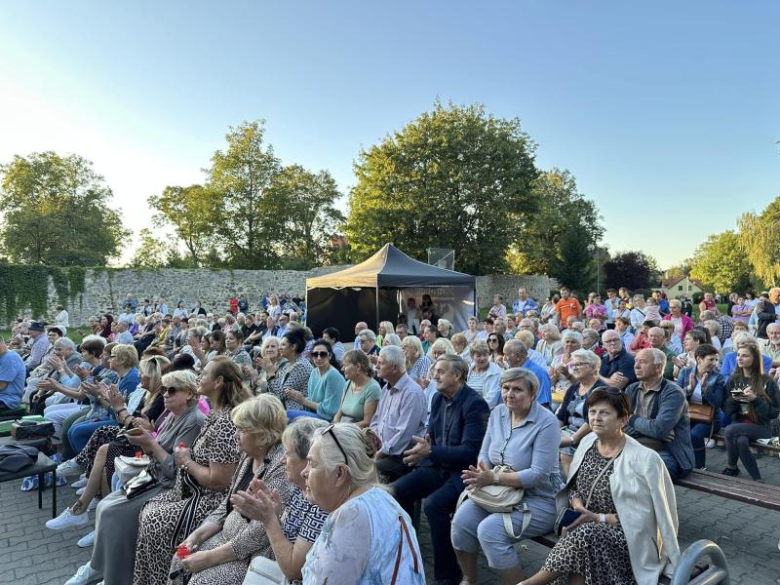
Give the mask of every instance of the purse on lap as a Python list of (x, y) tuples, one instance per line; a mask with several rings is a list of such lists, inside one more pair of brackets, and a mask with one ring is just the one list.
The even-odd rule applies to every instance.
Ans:
[(289, 583), (277, 562), (262, 556), (256, 556), (251, 562), (242, 585), (288, 585)]

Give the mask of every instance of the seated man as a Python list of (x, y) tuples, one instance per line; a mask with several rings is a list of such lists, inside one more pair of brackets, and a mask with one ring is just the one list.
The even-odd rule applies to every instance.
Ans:
[(406, 357), (402, 348), (395, 346), (386, 346), (380, 351), (378, 362), (378, 377), (387, 381), (382, 390), (376, 413), (371, 422), (370, 427), (382, 441), (381, 449), (376, 453), (376, 466), (382, 480), (390, 483), (410, 472), (411, 468), (403, 463), (403, 453), (414, 445), (411, 437), (424, 436), (427, 413), (427, 402), (425, 394), (420, 387), (406, 372)]
[(663, 377), (669, 380), (674, 380), (673, 371), (674, 367), (673, 358), (675, 355), (673, 350), (666, 346), (666, 336), (664, 330), (660, 327), (651, 327), (648, 333), (648, 339), (652, 348), (656, 348), (663, 352), (666, 357), (666, 365), (663, 373)]
[(51, 345), (50, 341), (45, 333), (45, 323), (34, 321), (30, 323), (29, 330), (30, 339), (29, 344), (29, 355), (25, 361), (26, 371), (31, 372), (41, 364), (44, 356)]
[(376, 335), (371, 329), (362, 329), (358, 335), (359, 349), (368, 356), (378, 356), (380, 348), (376, 343)]
[[(513, 339), (506, 342), (504, 348), (504, 361), (507, 368), (513, 368), (520, 367), (528, 370), (534, 373), (537, 377), (539, 381), (539, 389), (537, 395), (537, 402), (551, 410), (552, 396), (552, 383), (546, 368), (541, 367), (528, 357), (528, 351), (522, 341), (517, 339)], [(503, 402), (500, 389), (490, 402), (491, 408)]]
[(24, 363), (22, 359), (16, 352), (9, 350), (4, 338), (0, 335), (0, 415), (5, 411), (19, 408), (21, 404), (26, 372)]
[(635, 382), (637, 378), (634, 369), (634, 357), (630, 355), (622, 343), (620, 335), (617, 330), (606, 330), (602, 336), (602, 343), (607, 353), (603, 357), (599, 373), (601, 378), (607, 385), (621, 389), (625, 388), (629, 384)]
[(489, 416), (489, 407), (479, 394), (465, 384), (469, 367), (460, 356), (444, 355), (438, 358), (433, 368), (433, 378), (436, 382), (438, 393), (433, 397), (428, 432), (425, 438), (414, 437), (415, 447), (405, 452), (404, 463), (416, 468), (392, 484), (391, 489), (400, 505), (411, 515), (416, 501), (425, 498), (424, 509), (430, 528), (433, 548), (434, 578), (443, 585), (458, 585), (462, 576), (451, 542), (451, 516), (455, 510), (459, 496), (465, 487), (461, 478), (462, 471), (472, 465), (476, 465), (478, 456), (485, 433)]
[(632, 414), (625, 432), (644, 445), (657, 451), (663, 460), (672, 479), (679, 479), (689, 474), (694, 466), (694, 453), (691, 439), (689, 418), (685, 392), (675, 383), (662, 378), (667, 358), (661, 350), (649, 348), (640, 351), (635, 358), (635, 371), (638, 381), (628, 386), (626, 392), (630, 402)]

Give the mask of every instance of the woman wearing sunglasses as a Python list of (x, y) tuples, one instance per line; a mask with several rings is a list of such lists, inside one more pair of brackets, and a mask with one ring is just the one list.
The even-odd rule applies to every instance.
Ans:
[(97, 530), (93, 533), (94, 547), (91, 560), (79, 569), (76, 575), (68, 581), (68, 585), (77, 585), (102, 576), (106, 582), (119, 585), (129, 585), (132, 581), (139, 513), (146, 502), (156, 495), (173, 487), (177, 469), (173, 455), (174, 448), (181, 443), (189, 447), (198, 435), (206, 418), (198, 408), (197, 379), (192, 371), (178, 371), (165, 374), (162, 378), (161, 394), (164, 400), (165, 411), (160, 418), (154, 435), (143, 429), (138, 437), (128, 437), (129, 442), (149, 456), (150, 462), (146, 469), (157, 481), (156, 486), (130, 500), (122, 489), (114, 492), (101, 501), (97, 509)]
[(332, 583), (342, 585), (355, 585), (359, 583), (379, 583), (395, 585), (417, 585), (425, 583), (424, 568), (415, 532), (409, 517), (391, 495), (378, 486), (374, 457), (380, 446), (379, 438), (369, 429), (361, 429), (352, 424), (338, 423), (316, 430), (308, 456), (308, 465), (303, 472), (308, 496), (325, 512), (330, 514), (308, 555), (302, 570), (303, 582), (309, 585)]
[(330, 344), (322, 338), (314, 343), (310, 355), (315, 367), (309, 376), (307, 397), (297, 390), (288, 390), (288, 395), (298, 402), (302, 404), (305, 410), (288, 410), (288, 416), (291, 421), (300, 416), (315, 416), (331, 422), (338, 411), (346, 382), (344, 378), (338, 370)]

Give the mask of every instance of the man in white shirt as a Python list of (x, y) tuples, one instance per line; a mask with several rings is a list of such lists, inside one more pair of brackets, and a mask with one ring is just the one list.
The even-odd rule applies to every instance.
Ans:
[(518, 288), (518, 297), (514, 302), (512, 307), (514, 314), (523, 316), (524, 318), (529, 311), (538, 311), (538, 305), (535, 300), (528, 296), (527, 290), (523, 287)]

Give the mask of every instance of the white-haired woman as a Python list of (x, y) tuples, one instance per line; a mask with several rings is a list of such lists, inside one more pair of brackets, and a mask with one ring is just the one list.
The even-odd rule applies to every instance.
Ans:
[(554, 386), (554, 392), (560, 392), (565, 393), (570, 386), (573, 380), (573, 371), (570, 366), (572, 353), (582, 347), (583, 339), (581, 333), (571, 330), (567, 330), (562, 334), (564, 352), (554, 358), (551, 364), (549, 373)]
[(444, 318), (440, 318), (437, 324), (437, 328), (441, 336), (448, 339), (451, 337), (453, 326), (451, 322)]
[(549, 367), (552, 363), (553, 359), (562, 354), (564, 350), (563, 344), (561, 340), (561, 334), (557, 326), (549, 322), (542, 327), (542, 338), (537, 344), (536, 349), (544, 358)]
[[(249, 519), (261, 522), (265, 527), (279, 569), (289, 581), (300, 583), (302, 569), (306, 556), (319, 535), (328, 516), (317, 504), (309, 500), (305, 495), (306, 487), (303, 471), (306, 467), (308, 454), (316, 431), (327, 426), (327, 422), (309, 417), (302, 417), (289, 425), (282, 436), (282, 442), (285, 452), (283, 461), (288, 479), (293, 486), (290, 501), (281, 517), (277, 516), (279, 501), (278, 493), (272, 491), (263, 480), (253, 480), (247, 491), (238, 491), (231, 499), (235, 509)], [(254, 570), (267, 565), (258, 561), (252, 561), (249, 574)]]
[(128, 437), (129, 442), (149, 455), (151, 461), (146, 469), (157, 481), (156, 486), (128, 500), (123, 488), (114, 492), (101, 501), (96, 511), (96, 530), (78, 543), (85, 547), (89, 541), (95, 541), (91, 560), (79, 569), (76, 575), (68, 581), (66, 585), (81, 585), (101, 577), (107, 582), (116, 585), (131, 585), (135, 558), (135, 543), (138, 530), (139, 514), (145, 503), (158, 494), (173, 487), (177, 471), (173, 450), (179, 444), (190, 446), (198, 435), (206, 417), (198, 408), (197, 378), (194, 373), (187, 371), (175, 371), (162, 376), (162, 390), (166, 412), (156, 427), (155, 436), (144, 430), (138, 437)]
[(283, 509), (289, 501), (292, 491), (292, 485), (288, 480), (282, 460), (284, 455), (281, 439), (287, 423), (286, 411), (279, 400), (270, 394), (265, 394), (243, 402), (233, 409), (231, 416), (238, 431), (239, 449), (244, 453), (235, 473), (229, 490), (219, 507), (208, 516), (198, 529), (192, 532), (181, 544), (189, 549), (197, 551), (183, 559), (173, 558), (172, 573), (181, 565), (185, 571), (192, 573), (189, 585), (241, 585), (245, 576), (252, 556), (270, 556), (271, 546), (263, 523), (250, 520), (234, 509), (230, 497), (238, 491), (246, 490), (254, 479), (262, 479), (268, 487), (278, 493), (280, 505)]
[(281, 356), (280, 349), (280, 339), (275, 336), (270, 336), (264, 338), (260, 347), (259, 355), (256, 355), (254, 359), (256, 376), (252, 383), (255, 393), (264, 393), (268, 391), (268, 376), (265, 370), (273, 370), (280, 371), (287, 360)]
[(499, 380), (503, 369), (490, 359), (491, 353), (487, 343), (483, 340), (477, 339), (470, 343), (469, 348), (472, 361), (469, 371), (466, 383), (471, 388), (481, 395), (491, 408), (498, 404), (500, 387)]
[[(527, 538), (546, 534), (552, 530), (556, 517), (556, 495), (561, 486), (559, 475), (557, 451), (560, 440), (560, 430), (555, 416), (536, 401), (540, 383), (533, 373), (523, 368), (510, 368), (502, 373), (500, 379), (502, 402), (491, 413), (477, 464), (463, 471), (463, 479), (468, 491), (490, 485), (501, 485), (525, 490), (524, 502), (529, 512), (521, 510), (511, 513), (511, 521), (515, 535)], [(505, 585), (514, 585), (524, 576), (514, 545), (515, 541), (507, 534), (502, 514), (489, 512), (467, 499), (457, 510), (452, 521), (452, 541), (464, 578), (462, 584), (476, 584), (478, 579), (477, 567), (479, 548), (483, 549), (491, 567), (497, 571)], [(509, 465), (513, 471), (494, 473), (493, 468), (498, 465)], [(524, 530), (524, 521), (528, 522)]]
[(412, 336), (407, 336), (402, 342), (402, 348), (406, 356), (406, 360), (407, 374), (418, 383), (421, 387), (427, 386), (428, 375), (431, 365), (431, 360), (425, 353), (422, 343), (419, 338)]
[(307, 585), (375, 583), (414, 585), (425, 583), (424, 568), (415, 532), (409, 517), (395, 500), (384, 490), (378, 486), (374, 457), (379, 447), (379, 440), (370, 429), (360, 429), (353, 425), (339, 423), (317, 430), (308, 457), (309, 464), (303, 472), (310, 498), (330, 515), (307, 557), (302, 570), (303, 580)]

